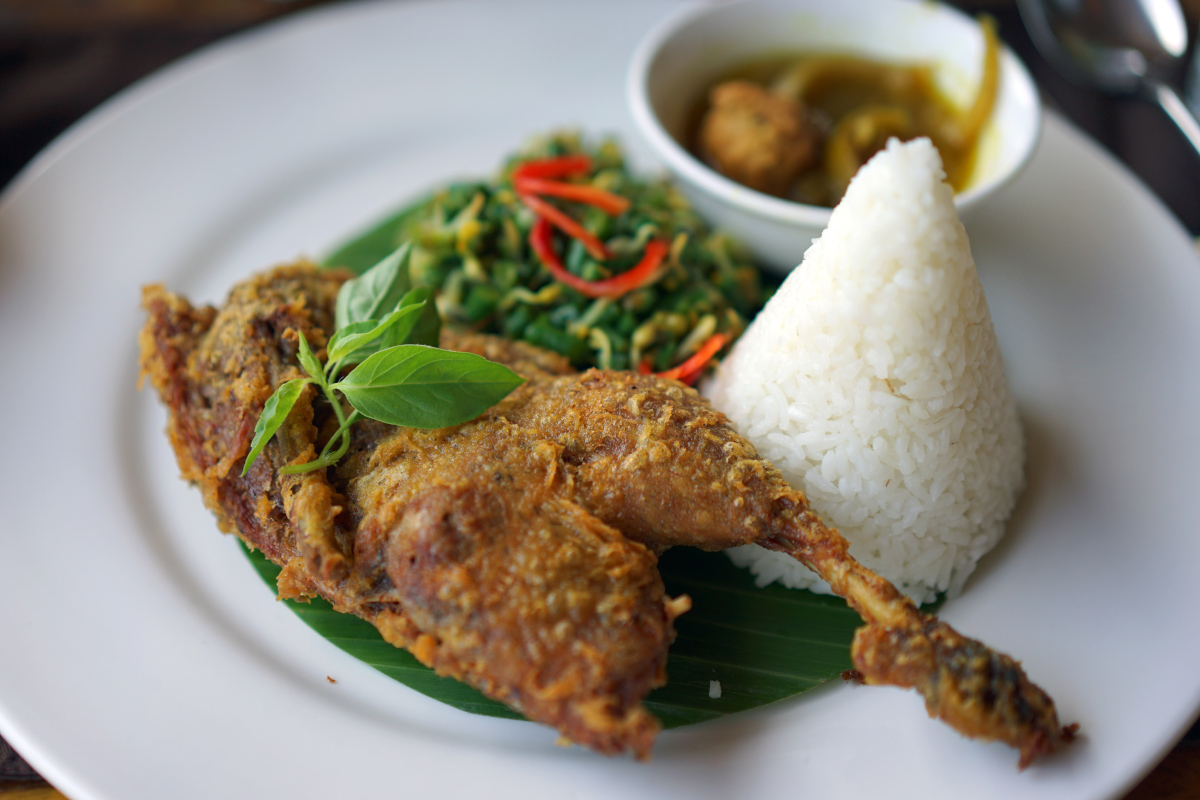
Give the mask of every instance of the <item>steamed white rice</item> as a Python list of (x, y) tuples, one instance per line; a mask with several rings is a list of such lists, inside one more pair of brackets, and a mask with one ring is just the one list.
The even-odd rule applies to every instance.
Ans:
[[(922, 603), (942, 592), (957, 594), (981, 557), (999, 541), (1023, 483), (1023, 438), (982, 287), (935, 147), (924, 139), (902, 144), (894, 140), (859, 171), (821, 236), (732, 350), (704, 391), (794, 487), (804, 490), (815, 510), (850, 541), (852, 554)], [(761, 586), (777, 580), (789, 586), (829, 592), (827, 585), (795, 560), (753, 545), (728, 551), (735, 563), (751, 568)]]

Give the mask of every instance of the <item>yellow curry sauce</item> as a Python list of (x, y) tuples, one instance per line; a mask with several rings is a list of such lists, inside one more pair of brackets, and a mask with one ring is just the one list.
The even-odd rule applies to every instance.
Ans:
[(834, 206), (858, 169), (893, 136), (905, 141), (926, 135), (942, 155), (948, 183), (957, 191), (965, 189), (971, 179), (980, 134), (995, 104), (999, 74), (999, 44), (993, 19), (983, 17), (980, 22), (986, 45), (981, 83), (975, 99), (967, 109), (959, 109), (938, 91), (930, 64), (895, 65), (844, 55), (789, 55), (761, 59), (733, 70), (710, 88), (694, 116), (690, 146), (695, 154), (729, 177), (756, 189), (807, 204)]

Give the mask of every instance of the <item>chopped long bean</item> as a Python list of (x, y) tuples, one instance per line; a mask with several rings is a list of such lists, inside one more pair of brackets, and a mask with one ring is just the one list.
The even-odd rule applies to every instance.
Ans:
[[(564, 354), (578, 366), (636, 370), (645, 364), (660, 372), (689, 364), (721, 334), (721, 345), (704, 360), (705, 365), (734, 341), (765, 300), (761, 277), (743, 249), (726, 235), (711, 231), (669, 181), (637, 178), (627, 169), (620, 149), (612, 140), (585, 146), (576, 134), (562, 133), (543, 138), (509, 159), (495, 180), (451, 184), (372, 230), (363, 240), (382, 249), (411, 240), (410, 276), (413, 285), (437, 288), (437, 306), (447, 323), (524, 340)], [(360, 269), (373, 255), (357, 241), (330, 259), (328, 264)], [(690, 381), (700, 375), (700, 369), (679, 370)]]

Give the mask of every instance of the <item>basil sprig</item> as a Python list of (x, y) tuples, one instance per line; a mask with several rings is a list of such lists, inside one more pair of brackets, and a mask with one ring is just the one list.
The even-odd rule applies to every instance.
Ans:
[(283, 383), (267, 401), (255, 426), (251, 449), (246, 459), (242, 475), (246, 473), (267, 443), (274, 435), (285, 420), (304, 389), (311, 382), (307, 379), (294, 379)]
[[(467, 422), (497, 403), (523, 382), (511, 369), (476, 355), (437, 349), (441, 323), (429, 288), (409, 288), (409, 244), (405, 244), (370, 270), (341, 286), (335, 308), (335, 331), (326, 345), (327, 362), (323, 365), (300, 333), (298, 359), (308, 376), (287, 381), (278, 387), (263, 407), (241, 475), (245, 475), (270, 439), (276, 434), (308, 384), (318, 387), (337, 416), (339, 426), (315, 461), (282, 467), (281, 474), (302, 473), (333, 465), (348, 451), (350, 426), (363, 417), (403, 427), (440, 428)], [(339, 379), (345, 366), (357, 365)], [(354, 409), (346, 414), (342, 398)]]
[(403, 345), (384, 350), (369, 357), (334, 387), (341, 391), (358, 413), (389, 424), (422, 428), (440, 428), (457, 422), (444, 422), (449, 408), (460, 422), (472, 419), (488, 409), (522, 382), (509, 368), (479, 356), (418, 345)]
[(409, 274), (410, 244), (406, 242), (396, 250), (360, 276), (346, 282), (340, 291), (335, 306), (335, 328), (339, 330), (353, 323), (379, 319), (400, 305), (401, 300), (411, 287)]

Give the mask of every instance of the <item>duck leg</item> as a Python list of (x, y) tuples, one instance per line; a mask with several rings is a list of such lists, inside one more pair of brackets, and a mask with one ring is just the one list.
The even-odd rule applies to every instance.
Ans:
[(513, 412), (513, 420), (564, 446), (563, 460), (570, 465), (578, 501), (601, 519), (656, 550), (684, 544), (712, 551), (752, 542), (788, 554), (817, 573), (862, 616), (867, 624), (857, 632), (851, 649), (855, 665), (867, 683), (915, 688), (923, 695), (928, 712), (969, 737), (1004, 742), (1018, 749), (1022, 768), (1070, 738), (1074, 730), (1061, 728), (1052, 699), (1026, 676), (1017, 661), (961, 634), (935, 617), (922, 612), (892, 584), (854, 560), (842, 535), (826, 526), (809, 507), (803, 493), (795, 490), (697, 394), (675, 382), (649, 376), (591, 371), (580, 376), (554, 379)]
[(239, 474), (261, 406), (280, 381), (299, 376), (295, 361), (297, 331), (319, 348), (332, 326), (332, 304), (344, 276), (297, 266), (272, 271), (235, 287), (224, 310), (197, 309), (160, 288), (148, 289), (144, 301), (150, 317), (141, 337), (143, 371), (171, 411), (168, 431), (185, 478), (197, 485), (221, 524), (282, 565), (281, 595), (318, 594), (375, 624), (387, 638), (445, 674), (458, 676), (599, 751), (646, 755), (657, 728), (639, 701), (661, 679), (674, 619), (688, 604), (665, 597), (653, 554), (681, 544), (713, 551), (751, 542), (789, 554), (822, 576), (864, 619), (851, 653), (866, 682), (918, 689), (930, 712), (970, 737), (1003, 741), (1020, 750), (1022, 767), (1067, 739), (1050, 698), (1027, 678), (1018, 663), (921, 612), (892, 585), (851, 558), (846, 540), (823, 524), (799, 493), (699, 396), (677, 382), (627, 373), (560, 374), (566, 366), (531, 349), (476, 336), (449, 336), (443, 344), (506, 361), (531, 380), (472, 423), (437, 431), (416, 431), (363, 422), (356, 426), (351, 451), (337, 468), (300, 477), (280, 475), (279, 466), (311, 459), (330, 415), (305, 398), (247, 476)]

